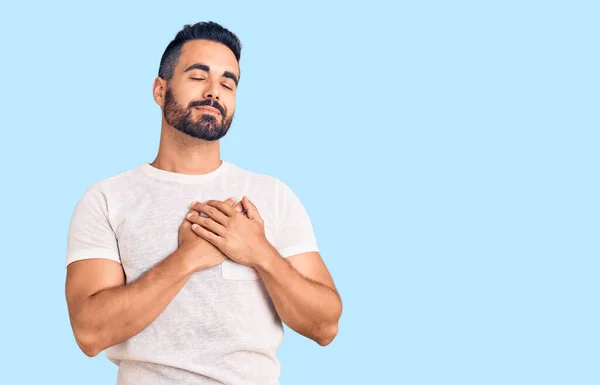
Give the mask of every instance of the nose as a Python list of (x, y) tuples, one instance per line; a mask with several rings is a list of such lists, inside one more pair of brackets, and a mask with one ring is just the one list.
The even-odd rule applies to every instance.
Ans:
[(203, 95), (205, 99), (214, 99), (219, 100), (219, 95), (218, 82), (212, 81), (212, 80), (207, 82), (207, 86), (205, 90)]

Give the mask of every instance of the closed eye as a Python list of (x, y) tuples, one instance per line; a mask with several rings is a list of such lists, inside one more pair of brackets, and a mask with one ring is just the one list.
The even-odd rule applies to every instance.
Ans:
[(197, 78), (193, 77), (190, 79), (195, 80), (199, 80), (197, 81), (206, 80), (203, 78)]
[(230, 90), (234, 89), (227, 84), (223, 84), (221, 85)]

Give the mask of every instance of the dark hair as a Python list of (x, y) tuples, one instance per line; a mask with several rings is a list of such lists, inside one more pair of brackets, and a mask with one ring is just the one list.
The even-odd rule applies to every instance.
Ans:
[(242, 44), (236, 35), (227, 29), (214, 22), (199, 22), (192, 25), (185, 25), (183, 29), (177, 33), (175, 37), (166, 48), (162, 56), (159, 67), (158, 76), (168, 81), (173, 76), (174, 70), (180, 56), (182, 47), (187, 41), (200, 39), (209, 40), (223, 44), (229, 48), (234, 54), (238, 63), (240, 60)]

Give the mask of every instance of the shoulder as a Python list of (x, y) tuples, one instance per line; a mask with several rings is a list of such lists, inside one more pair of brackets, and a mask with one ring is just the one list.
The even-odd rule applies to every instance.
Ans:
[(292, 186), (279, 176), (276, 176), (271, 174), (254, 171), (244, 168), (232, 163), (228, 163), (230, 174), (229, 175), (236, 179), (245, 179), (250, 187), (249, 190), (257, 192), (260, 190), (260, 193), (269, 195), (271, 199), (275, 202), (277, 207), (281, 209), (287, 204), (292, 201), (296, 201), (299, 199)]
[(242, 185), (242, 191), (256, 204), (260, 211), (268, 213), (272, 213), (277, 220), (285, 215), (291, 206), (299, 205), (299, 199), (290, 186), (279, 177), (271, 174), (251, 170), (229, 163), (229, 168), (228, 177), (232, 178), (226, 182), (230, 185)]
[(246, 190), (250, 193), (258, 193), (261, 195), (268, 195), (273, 198), (279, 195), (282, 190), (282, 182), (277, 176), (270, 174), (245, 168), (232, 163), (228, 163), (228, 177), (232, 180), (230, 181), (233, 185), (239, 183), (247, 186)]
[(124, 191), (130, 190), (132, 186), (136, 186), (136, 169), (131, 169), (120, 173), (97, 180), (85, 186), (83, 191), (79, 197), (75, 208), (75, 212), (86, 212), (93, 211), (99, 213), (103, 213), (108, 217), (113, 217), (117, 208), (121, 206), (120, 201)]
[(90, 184), (87, 189), (96, 191), (101, 193), (104, 195), (109, 195), (113, 192), (116, 192), (120, 190), (125, 189), (134, 184), (139, 171), (136, 167), (135, 169), (130, 169), (117, 174), (100, 179)]

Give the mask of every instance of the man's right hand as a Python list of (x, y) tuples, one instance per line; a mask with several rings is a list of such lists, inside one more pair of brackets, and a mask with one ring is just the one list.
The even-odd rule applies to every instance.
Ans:
[[(196, 234), (191, 228), (192, 223), (185, 217), (179, 228), (178, 245), (178, 249), (188, 254), (195, 267), (194, 270), (197, 271), (207, 269), (218, 265), (229, 258), (213, 245)], [(243, 209), (241, 201), (236, 204), (234, 198), (229, 198), (224, 202), (234, 207), (240, 213)], [(194, 209), (189, 211), (194, 215), (200, 215)]]

